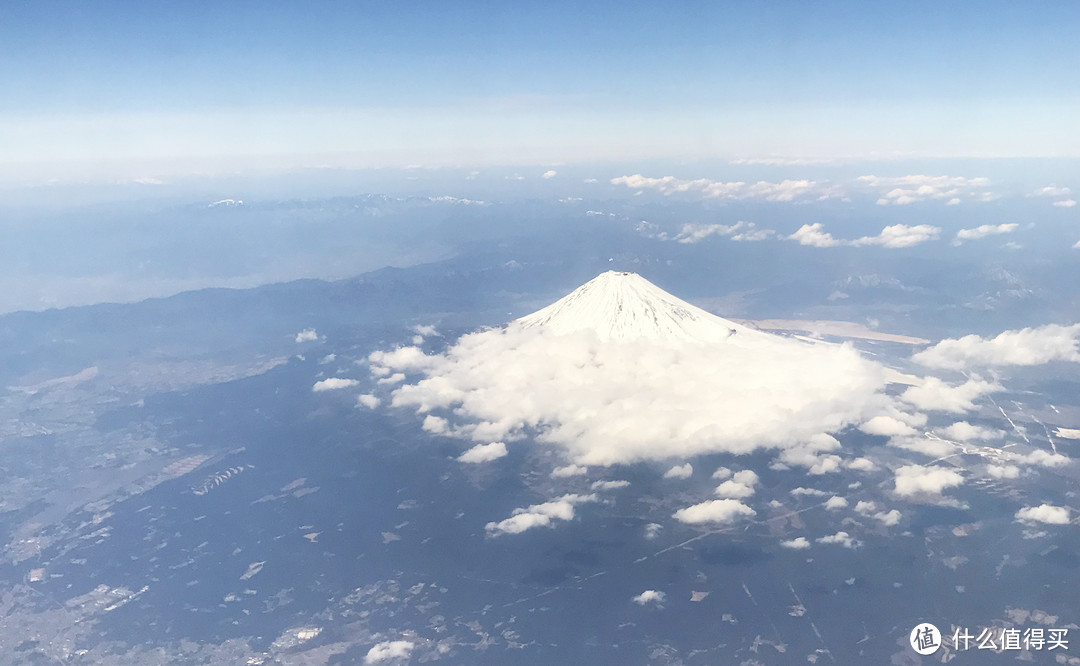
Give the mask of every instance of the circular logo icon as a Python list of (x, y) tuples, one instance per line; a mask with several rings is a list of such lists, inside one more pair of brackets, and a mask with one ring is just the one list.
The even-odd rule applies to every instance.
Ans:
[(941, 633), (935, 625), (928, 623), (922, 623), (913, 628), (909, 638), (911, 646), (919, 655), (930, 655), (935, 653), (941, 646)]

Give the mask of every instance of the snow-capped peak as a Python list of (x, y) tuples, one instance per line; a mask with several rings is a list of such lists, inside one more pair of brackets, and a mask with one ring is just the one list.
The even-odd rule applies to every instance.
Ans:
[(771, 337), (766, 334), (714, 315), (673, 296), (635, 273), (608, 271), (587, 282), (563, 298), (540, 310), (515, 321), (523, 328), (541, 327), (556, 334), (567, 334), (587, 330), (594, 331), (601, 340), (659, 339), (664, 340), (692, 340), (700, 342), (717, 342), (727, 340), (738, 334), (746, 338)]

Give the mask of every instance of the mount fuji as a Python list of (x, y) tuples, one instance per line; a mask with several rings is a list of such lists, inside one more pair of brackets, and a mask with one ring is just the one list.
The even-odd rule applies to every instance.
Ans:
[(538, 327), (560, 335), (592, 330), (602, 341), (642, 339), (679, 340), (711, 343), (727, 341), (736, 335), (764, 340), (776, 337), (711, 314), (672, 295), (635, 273), (610, 271), (601, 274), (550, 305), (518, 320), (514, 323), (526, 329)]

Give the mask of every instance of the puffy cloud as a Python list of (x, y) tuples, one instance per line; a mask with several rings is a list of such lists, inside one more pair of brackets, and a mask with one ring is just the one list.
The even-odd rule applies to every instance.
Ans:
[(791, 490), (790, 494), (794, 496), (825, 496), (829, 493), (817, 489), (801, 487), (798, 487)]
[(449, 434), (451, 431), (448, 421), (444, 418), (432, 415), (427, 415), (422, 424), (422, 429), (427, 432), (438, 435)]
[(991, 464), (986, 466), (986, 472), (990, 477), (998, 479), (1014, 479), (1020, 477), (1020, 469), (1013, 465), (995, 465)]
[(866, 516), (874, 513), (877, 509), (876, 503), (872, 501), (859, 501), (854, 508), (855, 512), (861, 515)]
[(556, 176), (557, 175), (557, 171), (553, 170), (549, 170), (545, 172), (540, 176), (544, 179), (550, 179)]
[(377, 408), (381, 402), (379, 398), (371, 394), (363, 394), (357, 397), (358, 406), (359, 405), (372, 409)]
[(296, 334), (295, 339), (295, 343), (300, 343), (319, 340), (315, 329), (305, 329)]
[(587, 495), (567, 494), (555, 500), (523, 508), (515, 509), (510, 517), (498, 522), (490, 522), (484, 527), (490, 536), (497, 536), (505, 534), (517, 534), (536, 527), (545, 527), (551, 525), (554, 520), (568, 521), (573, 519), (575, 512), (574, 506), (578, 504), (596, 501), (596, 495), (591, 494)]
[(942, 467), (926, 467), (918, 465), (909, 465), (895, 469), (895, 491), (897, 495), (906, 497), (925, 494), (930, 495), (936, 495), (948, 488), (961, 485), (964, 481), (963, 476), (956, 471)]
[(758, 229), (753, 222), (739, 221), (732, 225), (714, 224), (684, 224), (679, 233), (675, 236), (675, 240), (681, 243), (690, 244), (698, 242), (713, 235), (730, 237), (734, 241), (762, 241), (774, 236), (776, 231), (765, 229)]
[(887, 526), (894, 526), (898, 524), (902, 517), (902, 513), (895, 509), (885, 512), (875, 512), (872, 517)]
[(969, 229), (961, 229), (957, 234), (952, 245), (959, 245), (968, 240), (974, 240), (983, 238), (988, 236), (1005, 234), (1014, 232), (1020, 225), (1014, 223), (991, 225), (981, 225), (977, 227)]
[(649, 540), (653, 540), (657, 538), (664, 527), (657, 523), (650, 523), (645, 526), (644, 537)]
[(834, 496), (827, 500), (824, 505), (825, 509), (830, 511), (842, 509), (847, 507), (849, 503), (845, 498), (838, 496)]
[[(479, 441), (507, 441), (528, 436), (564, 447), (575, 464), (603, 465), (653, 459), (685, 458), (709, 452), (745, 453), (762, 448), (785, 446), (868, 419), (881, 406), (887, 375), (883, 366), (868, 360), (848, 345), (813, 345), (753, 331), (740, 332), (730, 343), (706, 344), (671, 339), (601, 340), (589, 330), (559, 335), (542, 327), (510, 326), (465, 335), (445, 353), (428, 356), (412, 347), (370, 355), (374, 372), (417, 370), (426, 376), (393, 392), (391, 405), (415, 408), (421, 415), (436, 409), (454, 413), (456, 435)], [(840, 462), (828, 458), (810, 462), (821, 471)]]
[(600, 480), (602, 481), (597, 481), (591, 484), (591, 490), (613, 490), (630, 486), (630, 482), (625, 480)]
[(477, 464), (492, 461), (508, 455), (508, 451), (504, 442), (494, 442), (487, 444), (479, 444), (467, 450), (456, 459), (460, 462)]
[(858, 182), (867, 187), (883, 192), (877, 201), (878, 205), (905, 205), (917, 202), (932, 200), (944, 201), (951, 205), (958, 203), (965, 199), (977, 201), (990, 201), (999, 197), (989, 189), (990, 181), (985, 177), (970, 178), (957, 176), (933, 176), (918, 174), (913, 174), (900, 177), (886, 177), (871, 175), (858, 177)]
[(1025, 507), (1019, 510), (1015, 515), (1017, 521), (1030, 522), (1041, 522), (1041, 523), (1062, 525), (1070, 523), (1070, 509), (1067, 507), (1053, 506), (1045, 503), (1036, 507)]
[(832, 235), (825, 231), (821, 223), (803, 224), (796, 232), (787, 237), (788, 239), (797, 241), (801, 245), (815, 247), (834, 247), (843, 243), (832, 236)]
[(329, 378), (316, 382), (312, 388), (313, 392), (320, 392), (353, 387), (359, 384), (358, 380), (341, 378)]
[(858, 457), (849, 461), (844, 465), (849, 469), (869, 472), (877, 470), (877, 465), (869, 459), (864, 457)]
[(840, 442), (830, 435), (819, 433), (802, 442), (789, 445), (787, 449), (782, 450), (777, 460), (781, 468), (789, 466), (797, 466), (806, 467), (811, 475), (819, 475), (839, 471), (841, 464), (841, 457), (826, 452), (840, 449)]
[(1048, 451), (1037, 449), (1028, 454), (1022, 456), (1018, 456), (1018, 460), (1025, 463), (1051, 468), (1065, 466), (1070, 460), (1068, 457), (1058, 453), (1052, 453)]
[(960, 421), (949, 426), (941, 430), (942, 435), (950, 439), (960, 441), (985, 440), (995, 439), (1001, 437), (1003, 433), (999, 430), (973, 425), (965, 421)]
[(398, 348), (392, 351), (377, 351), (369, 354), (369, 361), (372, 365), (387, 368), (392, 368), (399, 371), (412, 371), (421, 370), (429, 367), (436, 361), (435, 357), (426, 355), (419, 347), (412, 346)]
[(392, 660), (403, 659), (408, 659), (413, 648), (413, 642), (402, 640), (396, 641), (389, 641), (378, 643), (370, 649), (364, 658), (364, 664), (374, 664)]
[(434, 326), (430, 325), (416, 325), (411, 329), (420, 335), (429, 337), (437, 335), (437, 330)]
[(729, 479), (732, 475), (732, 470), (726, 467), (719, 467), (712, 475), (713, 479), (722, 480)]
[(1076, 200), (1070, 199), (1054, 202), (1052, 205), (1056, 207), (1071, 208), (1077, 205)]
[(745, 484), (731, 480), (727, 480), (722, 483), (715, 489), (715, 493), (721, 497), (739, 499), (746, 498), (752, 496), (755, 492), (754, 488)]
[(785, 180), (779, 183), (760, 181), (755, 183), (715, 181), (703, 178), (692, 180), (686, 180), (668, 176), (657, 178), (635, 174), (611, 179), (610, 183), (641, 191), (648, 189), (657, 191), (667, 196), (675, 194), (688, 194), (707, 199), (736, 200), (752, 199), (779, 202), (787, 202), (799, 200), (818, 200), (841, 197), (842, 193), (833, 185), (806, 180)]
[(993, 338), (988, 339), (975, 335), (970, 335), (957, 339), (946, 339), (933, 346), (914, 355), (912, 359), (928, 367), (957, 370), (972, 366), (1023, 366), (1040, 365), (1056, 360), (1080, 362), (1080, 323), (1067, 326), (1052, 324), (1040, 327), (1006, 331)]
[(886, 415), (879, 415), (872, 418), (859, 426), (860, 430), (868, 434), (884, 436), (889, 437), (901, 435), (910, 435), (918, 433), (915, 429), (906, 423), (896, 418)]
[(937, 377), (926, 377), (921, 385), (908, 387), (901, 396), (902, 400), (925, 410), (944, 411), (958, 413), (968, 411), (974, 408), (974, 400), (982, 396), (1001, 389), (1000, 384), (976, 379), (970, 379), (962, 385), (952, 386)]
[(859, 238), (851, 242), (852, 246), (878, 245), (887, 248), (906, 248), (932, 240), (936, 240), (940, 234), (940, 228), (929, 225), (917, 225), (911, 226), (900, 224), (885, 226), (877, 236)]
[(725, 524), (733, 522), (741, 518), (754, 516), (757, 512), (735, 499), (719, 499), (707, 501), (676, 511), (673, 517), (681, 522), (692, 524), (715, 523)]
[(794, 539), (782, 541), (780, 544), (782, 547), (794, 550), (801, 550), (810, 548), (811, 544), (805, 537), (798, 537)]
[(892, 249), (909, 247), (938, 238), (940, 234), (940, 228), (927, 225), (910, 226), (901, 224), (886, 226), (878, 235), (862, 237), (854, 240), (837, 239), (825, 231), (821, 223), (803, 224), (796, 232), (787, 238), (798, 241), (801, 245), (816, 247), (850, 246), (855, 247), (874, 245)]
[(887, 526), (893, 526), (899, 523), (903, 515), (899, 511), (894, 509), (887, 512), (877, 510), (877, 506), (875, 502), (871, 501), (859, 501), (855, 506), (854, 511), (859, 514), (866, 517), (870, 517), (881, 522)]
[(663, 591), (650, 590), (646, 590), (638, 595), (631, 598), (633, 602), (643, 606), (651, 603), (659, 605), (665, 600), (666, 595)]
[(584, 475), (588, 472), (587, 467), (574, 464), (569, 464), (571, 465), (562, 466), (555, 468), (550, 475), (555, 478), (561, 478)]
[(694, 469), (690, 463), (686, 463), (682, 465), (673, 466), (664, 473), (663, 477), (670, 479), (685, 479), (691, 477)]
[(855, 548), (861, 544), (847, 533), (848, 532), (840, 531), (833, 535), (821, 537), (815, 540), (819, 543), (824, 544), (838, 544), (850, 549)]

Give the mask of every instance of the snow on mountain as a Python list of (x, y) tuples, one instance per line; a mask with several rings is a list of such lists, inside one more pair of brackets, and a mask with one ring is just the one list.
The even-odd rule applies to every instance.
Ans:
[(586, 330), (595, 332), (602, 341), (643, 339), (680, 340), (712, 343), (726, 341), (736, 335), (759, 339), (773, 337), (709, 313), (670, 294), (635, 273), (608, 271), (581, 286), (563, 298), (540, 310), (519, 319), (515, 323), (525, 328), (541, 327), (553, 333), (562, 335)]

